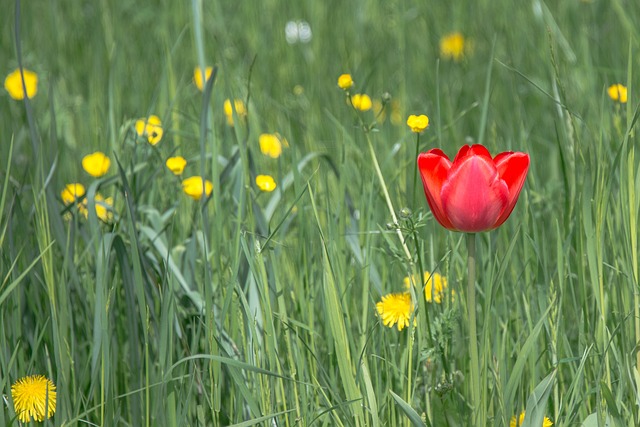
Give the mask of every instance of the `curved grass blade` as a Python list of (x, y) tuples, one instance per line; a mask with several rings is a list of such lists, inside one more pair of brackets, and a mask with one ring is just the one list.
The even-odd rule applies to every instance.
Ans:
[(389, 392), (398, 405), (402, 411), (409, 419), (414, 427), (427, 427), (427, 426), (418, 413), (404, 400), (399, 396), (392, 391), (390, 389)]
[(534, 390), (530, 395), (527, 402), (525, 416), (522, 427), (537, 427), (543, 425), (546, 409), (546, 404), (553, 387), (557, 370), (554, 370), (536, 386)]

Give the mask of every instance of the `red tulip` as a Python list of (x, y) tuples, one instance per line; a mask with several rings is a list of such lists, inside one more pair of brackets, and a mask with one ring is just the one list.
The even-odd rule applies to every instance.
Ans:
[(514, 208), (526, 177), (530, 160), (528, 154), (520, 152), (503, 152), (492, 158), (488, 150), (483, 145), (464, 145), (459, 151), (453, 162), (438, 148), (419, 155), (417, 161), (427, 201), (436, 220), (447, 229), (455, 231), (470, 232), (487, 231), (498, 227), (508, 218)]

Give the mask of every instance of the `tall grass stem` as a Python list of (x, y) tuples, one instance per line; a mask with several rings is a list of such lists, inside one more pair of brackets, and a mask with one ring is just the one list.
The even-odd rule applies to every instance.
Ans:
[(368, 132), (367, 131), (366, 136), (368, 146), (375, 171), (381, 186), (386, 203), (392, 217), (393, 222), (396, 227), (396, 232), (400, 240), (404, 253), (406, 256), (409, 263), (413, 265), (413, 258), (408, 248), (404, 237), (398, 225), (399, 223), (391, 200), (388, 191), (384, 178), (382, 174), (372, 142)]
[(416, 145), (415, 156), (413, 160), (414, 166), (413, 180), (412, 195), (412, 203), (411, 205), (414, 210), (415, 208), (415, 201), (417, 189), (417, 173), (418, 175), (417, 166), (417, 159), (419, 154), (420, 140), (420, 133), (416, 133)]

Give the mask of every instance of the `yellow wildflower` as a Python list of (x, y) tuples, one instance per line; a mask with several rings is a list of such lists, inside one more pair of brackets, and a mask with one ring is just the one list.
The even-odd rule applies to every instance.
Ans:
[(108, 222), (112, 220), (113, 216), (113, 197), (104, 198), (101, 194), (96, 194), (95, 199), (95, 208), (97, 217), (104, 222)]
[(56, 409), (56, 387), (53, 382), (42, 375), (34, 375), (21, 378), (14, 383), (11, 388), (11, 393), (16, 414), (21, 423), (29, 423), (32, 419), (40, 422), (53, 416)]
[(201, 176), (193, 176), (182, 181), (182, 186), (184, 193), (195, 200), (200, 200), (204, 193), (208, 197), (212, 192), (213, 188), (213, 184), (208, 180), (203, 179)]
[(375, 117), (377, 122), (380, 123), (384, 123), (386, 119), (386, 112), (382, 102), (378, 99), (374, 99), (372, 102), (372, 106)]
[(287, 145), (286, 140), (277, 133), (273, 134), (265, 134), (267, 133), (259, 135), (259, 141), (260, 149), (263, 154), (275, 159), (281, 155), (283, 142)]
[(224, 113), (226, 117), (227, 122), (229, 126), (234, 126), (233, 110), (235, 107), (235, 112), (238, 117), (247, 117), (247, 112), (246, 107), (243, 101), (239, 99), (235, 99), (233, 103), (233, 107), (232, 108), (231, 100), (227, 99), (224, 102), (223, 107)]
[[(445, 292), (448, 287), (448, 283), (447, 278), (436, 272), (432, 273), (425, 271), (423, 280), (424, 286), (425, 298), (427, 302), (434, 302), (439, 304), (441, 303)], [(409, 277), (404, 277), (404, 285), (407, 290), (411, 287), (411, 282)], [(451, 294), (452, 298), (456, 295), (452, 290)], [(414, 279), (417, 283), (417, 277), (414, 276)]]
[(412, 132), (416, 133), (420, 133), (424, 131), (429, 125), (429, 118), (425, 115), (420, 115), (418, 116), (414, 115), (410, 115), (407, 120), (407, 125), (411, 128)]
[[(96, 216), (102, 221), (106, 223), (111, 221), (113, 218), (113, 197), (104, 198), (100, 193), (96, 193), (94, 201), (95, 207)], [(82, 203), (78, 205), (78, 210), (87, 220), (88, 216), (88, 208), (87, 210), (88, 203), (86, 199)]]
[(384, 325), (392, 328), (396, 323), (399, 332), (400, 331), (409, 325), (409, 321), (413, 312), (413, 305), (411, 301), (411, 295), (406, 292), (404, 293), (398, 293), (382, 296), (381, 301), (376, 304), (376, 308), (378, 313), (381, 318)]
[[(521, 426), (524, 420), (525, 415), (525, 411), (521, 412), (517, 420), (515, 416), (513, 416), (510, 422), (510, 427), (517, 427)], [(545, 417), (544, 418), (542, 426), (543, 427), (550, 427), (554, 424), (553, 423), (549, 418)]]
[(135, 126), (136, 131), (139, 136), (142, 137), (146, 136), (150, 144), (155, 146), (161, 139), (163, 135), (163, 130), (160, 118), (156, 115), (152, 115), (145, 119), (140, 119), (136, 121)]
[(194, 77), (193, 79), (196, 86), (200, 91), (204, 90), (205, 83), (209, 80), (212, 74), (213, 68), (207, 65), (204, 72), (204, 81), (203, 76), (202, 70), (199, 66), (194, 69)]
[(351, 75), (349, 74), (343, 74), (339, 76), (338, 81), (338, 85), (341, 89), (346, 90), (350, 89), (353, 86), (354, 82)]
[(627, 89), (624, 85), (620, 84), (613, 84), (608, 89), (608, 94), (611, 99), (618, 102), (623, 103), (627, 103)]
[(351, 97), (351, 102), (354, 108), (361, 111), (369, 111), (372, 107), (372, 100), (368, 95), (364, 94), (356, 94)]
[(386, 101), (386, 106), (381, 100), (375, 99), (372, 102), (372, 108), (376, 119), (378, 123), (384, 123), (389, 115), (390, 120), (393, 125), (399, 125), (405, 123), (403, 114), (400, 102), (395, 99)]
[(465, 41), (464, 37), (461, 33), (457, 32), (453, 32), (446, 35), (441, 38), (440, 43), (440, 54), (442, 58), (447, 59), (452, 59), (457, 62), (463, 58), (465, 50)]
[(180, 175), (182, 174), (187, 163), (186, 159), (181, 156), (174, 156), (176, 157), (171, 157), (166, 160), (166, 165), (169, 170), (176, 175)]
[[(11, 98), (15, 100), (23, 100), (25, 95), (23, 88), (20, 69), (16, 69), (5, 78), (4, 85), (5, 88), (8, 92)], [(37, 93), (38, 75), (34, 72), (23, 68), (24, 81), (26, 90), (27, 97), (30, 99), (34, 97)]]
[(84, 156), (82, 160), (82, 166), (85, 171), (93, 177), (98, 178), (106, 174), (110, 167), (110, 159), (103, 152), (98, 151), (91, 154)]
[(276, 189), (276, 184), (272, 176), (268, 175), (257, 175), (255, 180), (256, 184), (261, 191), (266, 192), (271, 192)]
[(65, 205), (70, 205), (82, 198), (85, 194), (85, 188), (82, 184), (78, 183), (73, 183), (65, 186), (61, 193), (61, 197)]
[(403, 120), (403, 116), (402, 107), (399, 101), (398, 100), (395, 100), (391, 101), (391, 110), (390, 119), (393, 125), (399, 125), (401, 124)]

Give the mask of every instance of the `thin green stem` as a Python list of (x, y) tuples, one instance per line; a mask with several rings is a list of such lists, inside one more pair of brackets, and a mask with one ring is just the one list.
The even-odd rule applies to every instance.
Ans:
[(396, 233), (398, 235), (406, 257), (410, 265), (413, 265), (413, 258), (408, 248), (399, 226), (399, 222), (389, 195), (386, 184), (379, 165), (377, 158), (370, 136), (371, 126), (365, 124), (353, 103), (351, 94), (348, 91), (346, 94), (350, 104), (355, 113), (358, 120), (361, 126), (364, 131), (374, 168), (382, 189), (385, 200), (393, 220), (393, 224), (395, 225)]
[[(412, 386), (413, 368), (412, 364), (413, 358), (413, 350), (415, 338), (415, 333), (416, 327), (415, 322), (412, 321), (410, 328), (410, 332), (408, 338), (408, 350), (407, 373), (407, 381), (406, 400), (410, 405), (412, 401)], [(406, 423), (407, 427), (411, 427), (411, 421), (407, 416)]]
[(412, 209), (415, 209), (415, 203), (417, 184), (417, 158), (419, 154), (420, 140), (420, 133), (417, 133), (415, 154), (413, 161), (414, 165), (413, 183), (412, 192)]
[(480, 409), (480, 371), (477, 340), (476, 315), (475, 278), (476, 262), (475, 247), (476, 233), (467, 233), (467, 240), (468, 260), (467, 264), (468, 270), (467, 303), (467, 307), (469, 327), (469, 347), (470, 361), (471, 383), (471, 402), (473, 417), (473, 425), (477, 427), (483, 427), (480, 415), (482, 411)]
[[(638, 292), (638, 254), (637, 233), (634, 231), (637, 230), (637, 215), (634, 172), (635, 174), (635, 148), (631, 146), (627, 162), (627, 171), (629, 218), (629, 230), (633, 230), (630, 234), (631, 245), (631, 263), (633, 276), (632, 281), (634, 301), (634, 316), (635, 320), (634, 325), (636, 343), (640, 341), (640, 296)], [(640, 351), (636, 351), (636, 368), (640, 372)]]
[(396, 227), (396, 232), (399, 238), (405, 254), (410, 264), (413, 264), (413, 258), (406, 244), (405, 239), (400, 229), (398, 220), (392, 203), (389, 195), (385, 181), (378, 163), (376, 154), (374, 149), (368, 132), (365, 132), (369, 150), (376, 174), (380, 183), (386, 203), (392, 217), (393, 222)]
[[(427, 332), (427, 341), (429, 346), (432, 347), (438, 344), (433, 341), (433, 334), (431, 328), (429, 313), (426, 306), (425, 293), (424, 268), (421, 254), (422, 252), (418, 242), (418, 236), (414, 225), (412, 222), (413, 236), (417, 258), (417, 268), (418, 278), (416, 281), (415, 276), (411, 276), (411, 285), (415, 292), (418, 304), (418, 308), (420, 312), (424, 312)], [(442, 359), (443, 365), (446, 373), (448, 370), (446, 360)], [(419, 287), (418, 280), (422, 283)], [(441, 354), (443, 352), (437, 351)]]

